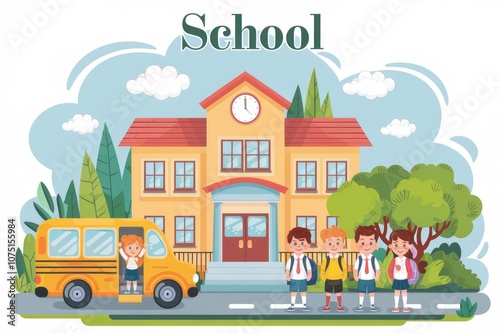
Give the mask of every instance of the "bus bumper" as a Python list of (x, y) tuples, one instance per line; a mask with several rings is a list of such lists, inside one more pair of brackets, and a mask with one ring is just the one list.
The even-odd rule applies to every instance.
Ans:
[(36, 287), (35, 290), (35, 295), (38, 297), (44, 298), (42, 297), (47, 297), (48, 293), (48, 292), (47, 288), (43, 287)]
[(188, 296), (191, 297), (195, 297), (197, 296), (199, 291), (198, 290), (196, 287), (192, 287), (188, 289)]

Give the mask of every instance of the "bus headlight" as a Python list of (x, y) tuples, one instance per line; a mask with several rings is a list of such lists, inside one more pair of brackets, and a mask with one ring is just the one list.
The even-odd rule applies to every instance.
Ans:
[(196, 283), (199, 281), (199, 276), (196, 272), (193, 276), (193, 282)]

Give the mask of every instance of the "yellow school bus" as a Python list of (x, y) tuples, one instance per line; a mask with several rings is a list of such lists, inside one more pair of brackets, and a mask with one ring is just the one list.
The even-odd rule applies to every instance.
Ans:
[[(174, 254), (170, 245), (163, 232), (155, 223), (145, 219), (119, 218), (54, 218), (41, 223), (36, 234), (36, 286), (35, 294), (39, 297), (55, 296), (62, 297), (69, 307), (81, 308), (89, 304), (93, 296), (117, 296), (119, 302), (142, 302), (142, 297), (153, 297), (157, 304), (164, 308), (172, 308), (179, 304), (184, 296), (195, 297), (198, 293), (197, 284), (199, 277), (193, 264), (179, 261)], [(137, 280), (137, 290), (130, 292), (124, 277), (126, 262), (119, 250), (120, 237), (132, 234), (142, 236), (146, 246)]]

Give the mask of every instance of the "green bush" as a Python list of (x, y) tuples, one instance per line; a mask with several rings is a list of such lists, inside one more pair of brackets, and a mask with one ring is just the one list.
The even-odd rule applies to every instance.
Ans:
[(459, 287), (465, 289), (479, 290), (481, 285), (481, 280), (470, 270), (466, 268), (463, 263), (455, 252), (446, 253), (445, 251), (441, 250), (432, 253), (432, 257), (434, 261), (443, 261), (444, 265), (441, 271), (441, 274), (451, 277), (451, 283), (455, 284)]
[(384, 258), (383, 263), (379, 261), (380, 269), (380, 275), (378, 280), (376, 283), (376, 287), (379, 289), (391, 289), (393, 281), (392, 280), (389, 276), (388, 270), (390, 263), (392, 260), (394, 256), (392, 252), (391, 252)]
[(420, 274), (419, 280), (414, 288), (419, 289), (429, 289), (433, 287), (445, 285), (451, 283), (451, 278), (446, 275), (441, 275), (441, 271), (445, 264), (443, 260), (438, 260), (434, 261), (430, 255), (427, 253), (422, 257), (421, 261), (427, 261), (428, 264), (426, 268), (426, 272), (424, 274)]
[(36, 268), (35, 257), (35, 239), (33, 235), (27, 234), (24, 240), (23, 251), (21, 252), (20, 248), (17, 249), (16, 254), (16, 265), (18, 274), (16, 277), (16, 289), (21, 293), (30, 292), (34, 292), (36, 286), (35, 281)]
[(462, 299), (460, 303), (460, 310), (455, 313), (461, 318), (472, 318), (474, 315), (477, 309), (477, 302), (473, 304), (472, 303), (469, 297), (465, 298), (467, 299)]

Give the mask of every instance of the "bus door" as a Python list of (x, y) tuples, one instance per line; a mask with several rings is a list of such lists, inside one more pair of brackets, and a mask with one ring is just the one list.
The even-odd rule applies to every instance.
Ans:
[(142, 297), (144, 293), (144, 255), (145, 250), (143, 250), (145, 241), (144, 236), (144, 229), (141, 227), (119, 227), (119, 241), (121, 244), (121, 250), (119, 256), (119, 272), (118, 287), (119, 295), (118, 302), (134, 303), (142, 302)]

